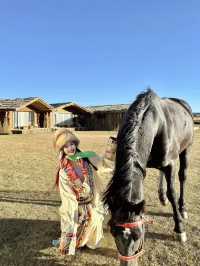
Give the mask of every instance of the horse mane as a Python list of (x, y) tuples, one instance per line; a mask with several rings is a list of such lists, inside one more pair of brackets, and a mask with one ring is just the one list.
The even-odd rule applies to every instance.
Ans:
[(132, 103), (127, 111), (124, 121), (118, 133), (117, 140), (116, 160), (114, 173), (106, 192), (104, 194), (104, 203), (108, 205), (108, 206), (111, 211), (116, 208), (120, 206), (125, 206), (131, 202), (130, 197), (130, 193), (132, 189), (132, 180), (133, 174), (144, 175), (143, 170), (141, 164), (140, 164), (136, 147), (137, 142), (138, 130), (145, 116), (146, 112), (150, 106), (153, 99), (158, 96), (150, 89), (146, 90), (148, 91), (142, 93), (137, 96), (136, 100)]

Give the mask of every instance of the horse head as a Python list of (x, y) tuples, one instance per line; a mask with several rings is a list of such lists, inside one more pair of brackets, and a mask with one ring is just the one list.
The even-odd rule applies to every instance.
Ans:
[(137, 258), (143, 254), (143, 248), (145, 229), (144, 225), (146, 221), (145, 220), (143, 215), (144, 209), (144, 201), (137, 204), (134, 204), (130, 202), (121, 203), (121, 207), (112, 212), (112, 216), (109, 224), (111, 229), (111, 233), (115, 240), (116, 245), (119, 253), (120, 265), (122, 266), (137, 265)]

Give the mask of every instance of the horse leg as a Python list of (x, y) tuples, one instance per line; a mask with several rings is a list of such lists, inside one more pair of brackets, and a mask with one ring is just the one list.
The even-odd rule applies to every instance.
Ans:
[(160, 172), (159, 181), (158, 189), (158, 193), (159, 199), (162, 205), (165, 206), (167, 205), (168, 201), (166, 194), (165, 181), (164, 174), (161, 170)]
[(183, 223), (181, 214), (180, 213), (178, 208), (178, 204), (176, 199), (176, 195), (174, 183), (175, 179), (175, 164), (174, 162), (170, 164), (164, 169), (167, 183), (167, 196), (172, 206), (173, 210), (173, 216), (175, 224), (174, 230), (177, 235), (179, 241), (184, 242), (187, 240), (186, 234)]
[(179, 174), (178, 172), (180, 184), (180, 195), (178, 203), (179, 205), (179, 210), (183, 218), (186, 219), (188, 218), (187, 212), (185, 207), (184, 194), (184, 190), (186, 178), (187, 171), (188, 165), (188, 157), (189, 151), (190, 150), (186, 149), (179, 155), (180, 165)]

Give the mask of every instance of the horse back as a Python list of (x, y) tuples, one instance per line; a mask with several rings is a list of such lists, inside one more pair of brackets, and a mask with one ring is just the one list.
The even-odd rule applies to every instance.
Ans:
[(193, 140), (193, 122), (191, 109), (188, 104), (184, 101), (178, 99), (162, 98), (155, 98), (153, 103), (154, 111), (157, 115), (155, 121), (159, 125), (156, 133), (154, 136), (153, 144), (151, 150), (151, 152), (148, 163), (148, 167), (153, 167), (155, 168), (164, 167), (169, 164), (171, 160), (177, 159), (180, 153), (186, 149), (192, 144)]
[(193, 120), (191, 107), (184, 101), (180, 99), (171, 98), (167, 98), (161, 100), (162, 109), (164, 114), (165, 122), (165, 126), (164, 127), (166, 131), (167, 129), (167, 136), (170, 143), (171, 140), (171, 143), (177, 146), (178, 152), (179, 154), (185, 149), (192, 144), (193, 138)]

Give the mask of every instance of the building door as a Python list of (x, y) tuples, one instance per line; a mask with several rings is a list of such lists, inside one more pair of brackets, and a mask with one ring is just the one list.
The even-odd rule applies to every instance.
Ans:
[(39, 113), (39, 126), (40, 128), (44, 128), (44, 113)]

